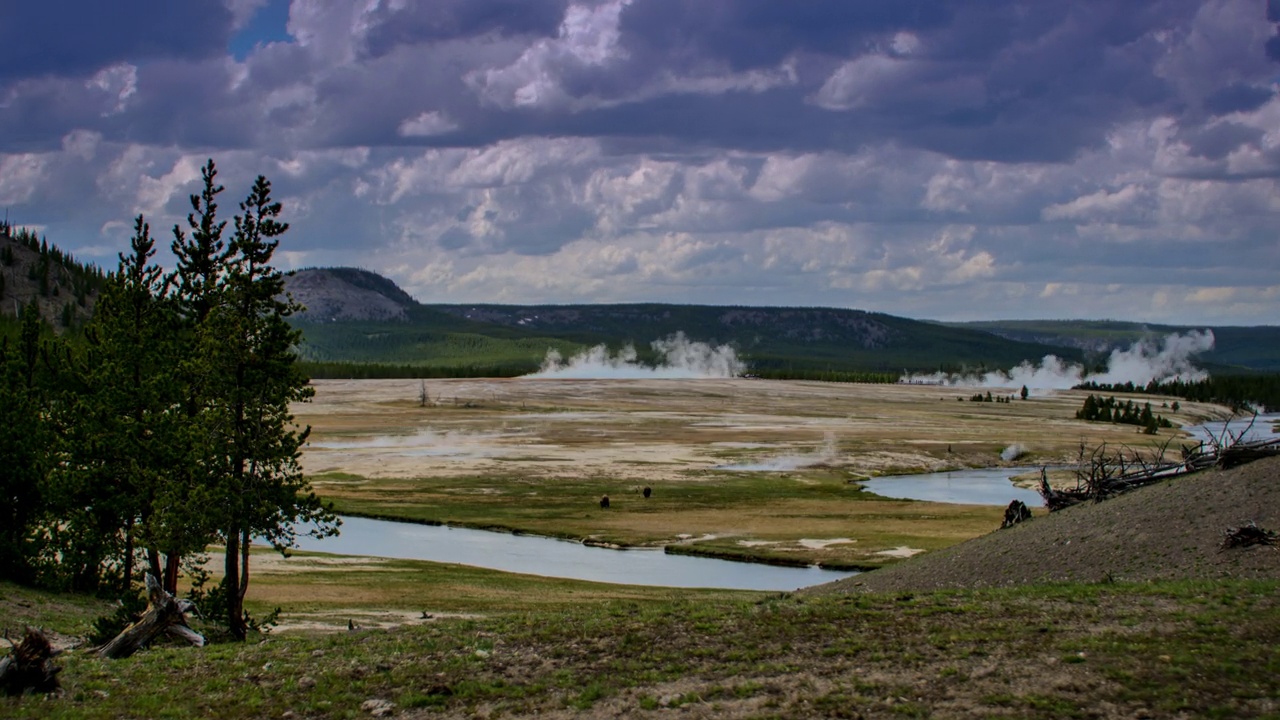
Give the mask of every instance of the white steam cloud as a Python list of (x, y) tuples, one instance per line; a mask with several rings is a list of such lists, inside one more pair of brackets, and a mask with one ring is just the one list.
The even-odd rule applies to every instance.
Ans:
[(539, 371), (523, 377), (534, 378), (578, 379), (667, 379), (732, 378), (744, 373), (746, 365), (737, 358), (734, 349), (728, 345), (714, 346), (701, 342), (690, 341), (682, 331), (667, 338), (652, 342), (651, 347), (665, 358), (657, 365), (652, 367), (638, 363), (635, 348), (629, 345), (613, 356), (604, 345), (593, 347), (574, 356), (566, 361), (556, 349), (549, 350)]
[(1209, 375), (1193, 365), (1192, 356), (1213, 349), (1215, 339), (1211, 330), (1189, 332), (1184, 335), (1172, 334), (1159, 341), (1153, 337), (1140, 340), (1127, 349), (1112, 350), (1105, 372), (1086, 374), (1083, 366), (1066, 362), (1053, 355), (1046, 356), (1037, 364), (1025, 362), (1006, 372), (996, 371), (980, 375), (948, 375), (940, 373), (904, 377), (901, 382), (920, 384), (958, 385), (997, 388), (1017, 388), (1025, 386), (1031, 390), (1068, 389), (1085, 382), (1104, 384), (1120, 384), (1131, 382), (1136, 385), (1145, 385), (1152, 380), (1160, 382), (1176, 379), (1187, 381), (1201, 381)]

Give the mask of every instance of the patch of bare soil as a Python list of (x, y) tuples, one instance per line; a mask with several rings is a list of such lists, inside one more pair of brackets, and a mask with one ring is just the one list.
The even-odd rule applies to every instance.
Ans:
[(1099, 503), (1085, 503), (898, 564), (813, 589), (808, 592), (895, 592), (938, 589), (1010, 586), (1057, 581), (1144, 581), (1160, 579), (1280, 578), (1280, 547), (1265, 545), (1223, 549), (1224, 531), (1252, 522), (1265, 529), (1280, 530), (1280, 458), (1272, 458), (1225, 471), (1211, 470), (1149, 486)]

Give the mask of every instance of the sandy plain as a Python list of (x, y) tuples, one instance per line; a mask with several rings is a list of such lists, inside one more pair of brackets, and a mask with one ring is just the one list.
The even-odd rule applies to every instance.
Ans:
[[(1083, 422), (1073, 419), (1087, 392), (1055, 391), (1008, 403), (970, 403), (974, 388), (909, 385), (876, 385), (734, 379), (662, 380), (516, 380), (317, 380), (314, 401), (293, 408), (298, 421), (314, 428), (303, 461), (308, 474), (349, 473), (368, 478), (438, 477), (496, 471), (534, 476), (576, 477), (602, 475), (639, 481), (704, 479), (706, 471), (739, 468), (787, 472), (817, 465), (835, 466), (852, 475), (870, 476), (1008, 464), (1000, 454), (1015, 443), (1024, 449), (1016, 464), (1073, 462), (1080, 446), (1107, 443), (1149, 447), (1168, 439), (1175, 431), (1144, 437), (1132, 426)], [(1176, 414), (1154, 399), (1153, 410), (1180, 423), (1221, 416), (1221, 407), (1184, 402)], [(420, 402), (423, 386), (429, 396), (425, 405)]]
[[(870, 567), (983, 534), (998, 526), (1003, 508), (887, 500), (861, 493), (857, 481), (868, 477), (974, 467), (1074, 463), (1082, 446), (1121, 445), (1153, 454), (1163, 444), (1177, 451), (1180, 430), (1147, 437), (1132, 426), (1082, 422), (1073, 417), (1088, 393), (1069, 391), (1036, 393), (1022, 401), (1012, 389), (990, 391), (1014, 398), (1009, 403), (971, 402), (974, 388), (915, 385), (875, 385), (745, 379), (560, 380), (559, 379), (315, 380), (316, 398), (293, 409), (298, 422), (313, 427), (301, 461), (317, 492), (348, 512), (489, 527), (623, 545), (664, 545), (703, 554), (749, 559)], [(1162, 404), (1171, 399), (1134, 397), (1179, 424), (1222, 415), (1220, 407), (1184, 402), (1176, 414)], [(612, 497), (611, 512), (600, 512), (595, 505), (602, 494)], [(653, 487), (654, 499), (642, 506), (640, 488)], [(1019, 458), (1008, 459), (1011, 446), (1020, 448)]]

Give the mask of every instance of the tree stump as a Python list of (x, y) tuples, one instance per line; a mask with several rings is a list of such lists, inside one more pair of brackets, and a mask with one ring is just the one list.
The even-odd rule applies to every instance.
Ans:
[(1001, 526), (1002, 529), (1007, 528), (1032, 518), (1031, 512), (1025, 504), (1025, 503), (1019, 500), (1013, 500), (1006, 509), (1003, 522)]
[(29, 692), (48, 693), (57, 690), (59, 686), (57, 676), (61, 668), (53, 664), (52, 659), (57, 653), (43, 633), (37, 630), (28, 629), (22, 641), (14, 647), (9, 655), (0, 660), (0, 686), (6, 695), (15, 696)]
[(189, 600), (177, 600), (165, 590), (153, 575), (149, 574), (145, 577), (149, 596), (148, 609), (139, 620), (129, 626), (113, 639), (97, 651), (99, 657), (116, 659), (130, 656), (149, 643), (157, 636), (164, 633), (183, 639), (198, 647), (204, 646), (205, 638), (188, 626), (185, 613), (195, 608)]

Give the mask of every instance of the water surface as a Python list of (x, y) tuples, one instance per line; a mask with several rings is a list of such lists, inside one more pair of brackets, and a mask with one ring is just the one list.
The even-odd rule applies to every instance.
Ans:
[(327, 553), (410, 559), (459, 564), (503, 571), (607, 583), (668, 587), (787, 591), (837, 580), (855, 573), (820, 569), (787, 567), (667, 554), (659, 549), (618, 550), (587, 546), (580, 543), (536, 536), (351, 517), (344, 517), (340, 536), (325, 539), (299, 538), (300, 549)]
[(944, 472), (884, 477), (858, 482), (867, 490), (883, 497), (948, 503), (1007, 506), (1012, 500), (1020, 500), (1031, 507), (1043, 507), (1043, 499), (1038, 491), (1016, 486), (1010, 481), (1009, 477), (1040, 471), (1039, 466), (998, 468), (966, 469)]

